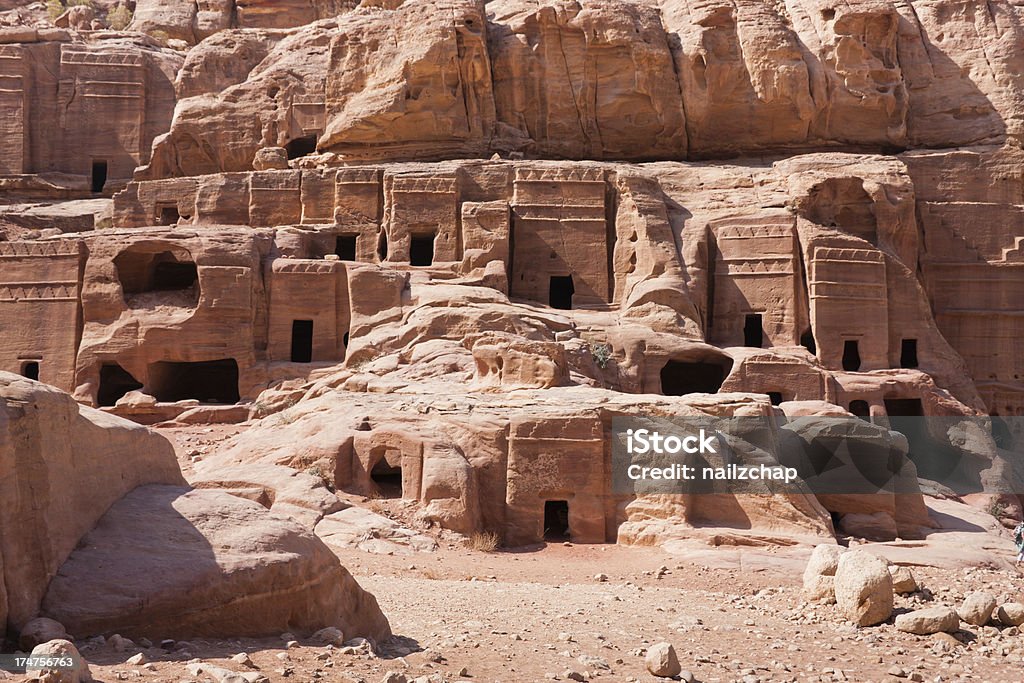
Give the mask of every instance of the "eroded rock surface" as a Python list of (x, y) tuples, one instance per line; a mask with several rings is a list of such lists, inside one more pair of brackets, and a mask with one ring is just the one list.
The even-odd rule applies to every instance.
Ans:
[(260, 636), (290, 632), (307, 635), (327, 625), (340, 627), (345, 634), (383, 639), (390, 635), (388, 624), (372, 596), (363, 591), (326, 546), (296, 523), (270, 515), (259, 505), (222, 492), (163, 486), (140, 487), (114, 504), (63, 565), (50, 584), (41, 612), (60, 622), (76, 635), (108, 635), (115, 632), (134, 638), (190, 638), (221, 635)]

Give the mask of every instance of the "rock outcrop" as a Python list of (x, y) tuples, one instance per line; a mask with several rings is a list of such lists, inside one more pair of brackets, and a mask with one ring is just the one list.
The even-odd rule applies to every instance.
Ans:
[(36, 615), (50, 580), (84, 536), (117, 500), (140, 486), (151, 484), (185, 485), (168, 440), (126, 420), (76, 404), (71, 397), (55, 389), (8, 373), (0, 373), (0, 526), (5, 530), (0, 543), (0, 623), (17, 631)]
[[(278, 50), (242, 84), (205, 103), (183, 103), (167, 140), (159, 146), (149, 177), (200, 173), (212, 163), (220, 171), (244, 170), (262, 139), (299, 137), (280, 128), (288, 112), (318, 111), (322, 121), (303, 134), (318, 138), (317, 148), (353, 159), (432, 159), (514, 152), (539, 158), (667, 160), (844, 148), (877, 151), (1000, 143), (1020, 135), (1021, 84), (1015, 75), (1024, 56), (1016, 39), (1017, 7), (1001, 3), (999, 14), (946, 10), (946, 2), (919, 12), (904, 3), (860, 3), (836, 6), (807, 0), (778, 8), (753, 0), (694, 5), (673, 0), (550, 2), (447, 0), (442, 6), (422, 0), (364, 5), (339, 17), (294, 30), (298, 40)], [(250, 148), (244, 167), (222, 140), (245, 113), (263, 118), (263, 129), (248, 126), (236, 132)], [(316, 56), (297, 72), (287, 67), (299, 42), (321, 45)], [(166, 23), (191, 28), (196, 5), (183, 3), (182, 16)], [(278, 82), (277, 112), (267, 109), (267, 84), (276, 73)], [(238, 7), (238, 25), (267, 28), (268, 22), (245, 21), (256, 9)], [(322, 75), (317, 84), (300, 74), (311, 65)], [(311, 7), (304, 17), (336, 14)], [(273, 26), (291, 26), (287, 10)], [(207, 34), (178, 30), (185, 40)], [(991, 59), (979, 46), (993, 44)], [(160, 8), (161, 16), (176, 15), (171, 8)]]
[(277, 634), (290, 630), (307, 634), (332, 625), (351, 635), (381, 639), (390, 635), (389, 625), (372, 596), (363, 591), (330, 551), (309, 529), (267, 512), (263, 506), (223, 492), (187, 489), (167, 439), (135, 423), (76, 404), (68, 395), (39, 383), (4, 373), (0, 375), (0, 521), (5, 531), (0, 548), (0, 623), (20, 634), (26, 648), (62, 635), (65, 628), (76, 637), (119, 633), (149, 638)]
[[(998, 417), (1024, 415), (1020, 338), (1022, 167), (1020, 8), (1012, 3), (904, 2), (565, 0), (212, 1), (137, 4), (133, 34), (68, 28), (21, 27), (0, 35), (3, 129), (12, 143), (0, 151), (0, 189), (13, 200), (0, 214), (0, 367), (53, 384), (88, 405), (147, 424), (258, 421), (198, 469), (196, 484), (227, 490), (344, 542), (344, 507), (325, 484), (359, 495), (399, 495), (416, 503), (423, 522), (521, 544), (543, 539), (546, 507), (571, 539), (650, 544), (706, 535), (716, 543), (847, 536), (872, 540), (917, 539), (934, 527), (920, 488), (985, 500), (994, 495), (1018, 512), (1024, 474), (1014, 463), (1015, 435)], [(608, 442), (612, 419), (654, 416), (763, 419), (765, 440), (738, 439), (741, 457), (793, 467), (800, 482), (774, 496), (678, 495), (615, 488)], [(808, 594), (828, 602), (830, 574), (814, 574)], [(88, 197), (102, 206), (35, 206)]]
[(308, 635), (328, 625), (339, 627), (346, 634), (382, 640), (390, 635), (389, 626), (372, 596), (363, 591), (327, 547), (297, 523), (270, 515), (260, 505), (223, 492), (144, 485), (115, 503), (65, 562), (51, 582), (41, 612), (63, 624), (75, 635), (109, 635), (115, 632), (134, 638), (180, 638), (276, 635), (285, 632)]

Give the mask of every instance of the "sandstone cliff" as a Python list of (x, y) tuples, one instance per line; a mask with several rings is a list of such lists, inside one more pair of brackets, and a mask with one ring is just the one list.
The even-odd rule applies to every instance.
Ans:
[[(690, 3), (644, 0), (617, 2), (494, 2), (409, 0), (394, 7), (366, 6), (296, 30), (239, 84), (196, 101), (182, 100), (169, 137), (158, 145), (148, 177), (245, 170), (260, 145), (282, 145), (314, 135), (318, 151), (338, 153), (348, 160), (432, 159), (514, 152), (537, 158), (633, 160), (674, 160), (828, 149), (876, 151), (997, 143), (1020, 137), (1020, 11), (1014, 4), (936, 3), (918, 7), (910, 2), (794, 3), (773, 6), (756, 0)], [(222, 43), (202, 46), (206, 53), (235, 49)]]

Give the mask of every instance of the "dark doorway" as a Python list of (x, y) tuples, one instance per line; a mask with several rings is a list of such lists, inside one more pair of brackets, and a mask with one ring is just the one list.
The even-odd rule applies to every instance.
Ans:
[(550, 278), (549, 291), (549, 304), (552, 308), (564, 310), (572, 310), (573, 296), (575, 291), (572, 276), (553, 276)]
[(800, 340), (800, 344), (812, 354), (816, 355), (817, 351), (816, 344), (812, 331), (809, 329), (803, 333)]
[(435, 233), (427, 234), (415, 234), (411, 236), (410, 253), (410, 265), (420, 267), (432, 265), (434, 256)]
[(773, 406), (779, 406), (784, 400), (782, 392), (768, 392), (767, 396), (768, 395)]
[(40, 376), (40, 363), (37, 361), (30, 361), (23, 363), (21, 375), (31, 380), (38, 381)]
[(568, 501), (562, 500), (545, 501), (544, 512), (544, 541), (562, 542), (570, 539), (569, 518), (569, 508)]
[(891, 417), (921, 417), (924, 415), (922, 401), (919, 399), (885, 399), (884, 402), (887, 414)]
[(402, 497), (402, 471), (400, 466), (396, 467), (389, 464), (386, 458), (381, 458), (372, 469), (370, 475), (371, 479), (375, 484), (381, 497), (391, 499), (397, 499)]
[(378, 241), (377, 252), (380, 262), (387, 261), (389, 249), (387, 236), (386, 232), (382, 229), (379, 235)]
[(903, 339), (901, 345), (901, 354), (900, 367), (905, 368), (918, 368), (917, 339)]
[(159, 213), (158, 224), (164, 226), (175, 225), (180, 219), (180, 215), (177, 206), (166, 206), (160, 207)]
[(110, 407), (115, 406), (118, 400), (125, 396), (128, 392), (141, 389), (143, 385), (137, 381), (134, 377), (117, 363), (102, 365), (100, 371), (100, 383), (97, 397), (98, 405), (102, 407)]
[(310, 135), (294, 139), (287, 143), (285, 147), (288, 159), (291, 160), (310, 155), (316, 152), (317, 142), (317, 135)]
[(91, 172), (91, 191), (94, 193), (102, 193), (107, 180), (108, 170), (108, 165), (106, 160), (93, 160)]
[(859, 371), (861, 364), (858, 341), (854, 340), (846, 340), (844, 343), (844, 348), (842, 360), (842, 368), (846, 371)]
[(866, 400), (852, 400), (849, 405), (849, 411), (859, 418), (866, 419), (870, 419), (870, 407)]
[(291, 348), (291, 361), (295, 363), (311, 363), (313, 350), (313, 328), (314, 324), (312, 320), (295, 320), (292, 325)]
[(149, 392), (160, 402), (173, 402), (185, 400), (197, 400), (203, 403), (220, 404), (236, 404), (239, 400), (238, 380), (239, 376), (237, 363), (234, 359), (198, 362), (159, 362), (149, 365)]
[(682, 396), (693, 393), (717, 393), (720, 389), (728, 370), (722, 365), (705, 362), (692, 362), (670, 361), (662, 369), (660, 375), (663, 395), (672, 396)]
[(340, 235), (336, 237), (335, 253), (341, 261), (357, 261), (357, 235)]
[(749, 314), (745, 316), (744, 335), (744, 346), (758, 348), (763, 347), (764, 339), (762, 316), (761, 314)]

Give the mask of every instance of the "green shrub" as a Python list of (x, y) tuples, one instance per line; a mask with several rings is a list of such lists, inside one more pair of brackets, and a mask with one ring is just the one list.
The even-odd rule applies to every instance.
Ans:
[(51, 20), (55, 20), (66, 10), (61, 0), (46, 0), (46, 9)]
[(612, 356), (612, 348), (606, 344), (598, 344), (591, 347), (591, 353), (595, 361), (601, 369), (605, 369)]
[(133, 17), (133, 12), (124, 5), (118, 5), (107, 14), (107, 23), (111, 29), (119, 31), (125, 30), (131, 22)]

